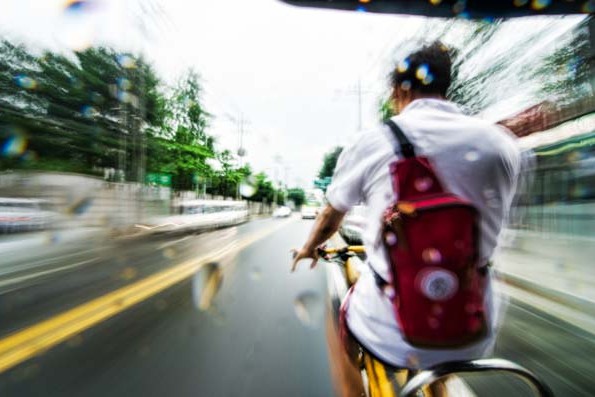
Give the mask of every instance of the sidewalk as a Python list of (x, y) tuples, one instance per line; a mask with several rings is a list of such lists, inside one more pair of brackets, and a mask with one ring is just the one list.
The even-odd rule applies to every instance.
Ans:
[(514, 298), (579, 327), (591, 333), (595, 333), (595, 240), (588, 237), (543, 234), (521, 231), (507, 231), (504, 236), (505, 243), (494, 258), (495, 269), (499, 272), (501, 280), (506, 284), (504, 289)]

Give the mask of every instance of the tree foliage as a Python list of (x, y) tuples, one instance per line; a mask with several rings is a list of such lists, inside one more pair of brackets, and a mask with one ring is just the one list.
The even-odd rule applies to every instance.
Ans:
[[(144, 182), (145, 173), (170, 175), (174, 190), (198, 190), (217, 195), (236, 197), (240, 183), (253, 173), (249, 165), (239, 166), (237, 158), (228, 150), (217, 150), (215, 139), (208, 131), (211, 115), (206, 111), (202, 101), (203, 92), (198, 72), (189, 69), (172, 88), (164, 84), (151, 65), (140, 56), (102, 47), (66, 54), (47, 51), (36, 55), (25, 47), (3, 39), (0, 44), (0, 168), (66, 171), (105, 176), (111, 180)], [(258, 193), (251, 199), (273, 201), (274, 189), (266, 174), (257, 174)]]
[(336, 147), (325, 154), (323, 159), (323, 163), (319, 172), (318, 176), (319, 178), (332, 177), (336, 166), (337, 161), (343, 149), (342, 147)]

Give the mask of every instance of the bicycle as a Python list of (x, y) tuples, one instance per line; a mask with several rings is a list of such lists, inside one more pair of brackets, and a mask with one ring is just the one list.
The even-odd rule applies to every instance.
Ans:
[[(449, 362), (436, 365), (413, 375), (411, 371), (400, 369), (395, 369), (382, 363), (362, 348), (361, 352), (360, 369), (367, 397), (414, 397), (428, 394), (430, 386), (458, 374), (480, 373), (497, 371), (511, 374), (520, 378), (540, 397), (554, 397), (553, 393), (548, 385), (527, 369), (511, 361), (499, 358)], [(318, 255), (325, 261), (338, 264), (343, 273), (342, 276), (347, 288), (329, 288), (331, 296), (331, 304), (334, 317), (338, 319), (340, 304), (348, 289), (355, 284), (359, 275), (354, 259), (359, 257), (361, 260), (365, 254), (365, 248), (361, 246), (353, 246), (331, 247), (322, 246), (318, 248)], [(391, 383), (397, 382), (398, 390), (393, 387), (381, 382), (383, 377)], [(387, 373), (393, 371), (392, 375)]]

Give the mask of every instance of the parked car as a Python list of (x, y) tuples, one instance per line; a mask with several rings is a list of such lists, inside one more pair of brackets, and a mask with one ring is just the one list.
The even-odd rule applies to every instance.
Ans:
[(31, 231), (42, 230), (49, 228), (56, 220), (57, 216), (55, 212), (49, 211), (44, 209), (47, 203), (46, 201), (38, 199), (18, 198), (0, 198), (0, 233), (11, 233)]
[(283, 218), (288, 217), (290, 216), (292, 212), (290, 208), (285, 206), (280, 206), (273, 212), (272, 216), (275, 218)]
[(317, 205), (312, 205), (306, 204), (301, 207), (301, 215), (302, 219), (315, 219), (319, 212), (320, 207)]

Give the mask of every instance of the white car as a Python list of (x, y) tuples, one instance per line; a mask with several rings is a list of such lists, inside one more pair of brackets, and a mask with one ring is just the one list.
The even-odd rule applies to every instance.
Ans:
[(9, 233), (31, 231), (47, 229), (56, 221), (57, 214), (51, 211), (43, 210), (43, 206), (47, 203), (43, 200), (22, 198), (0, 198), (0, 233)]
[(275, 218), (283, 218), (288, 217), (290, 216), (292, 212), (290, 208), (285, 206), (280, 206), (273, 212), (272, 216)]
[(302, 219), (315, 219), (317, 216), (319, 212), (319, 206), (303, 205), (301, 209), (301, 215)]

